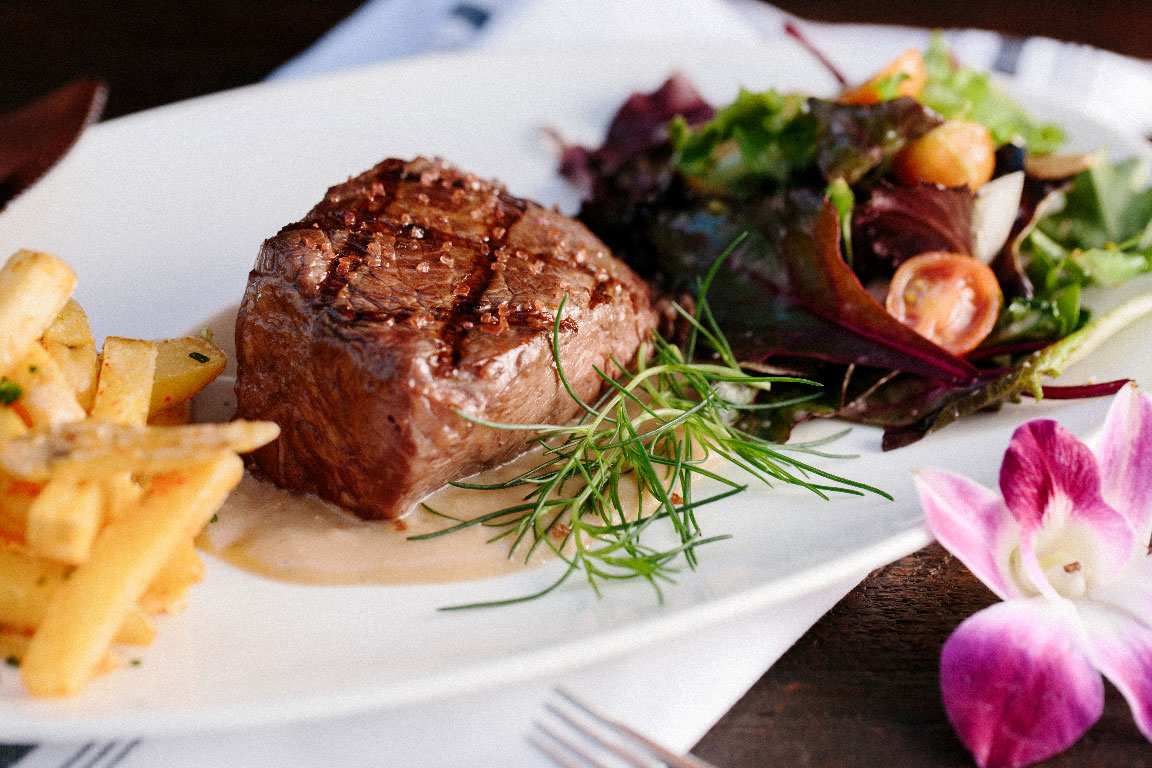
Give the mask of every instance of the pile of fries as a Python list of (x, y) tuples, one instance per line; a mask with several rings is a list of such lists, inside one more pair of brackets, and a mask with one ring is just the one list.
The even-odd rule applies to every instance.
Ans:
[(93, 676), (118, 666), (113, 644), (147, 646), (155, 633), (150, 616), (182, 608), (188, 587), (202, 578), (203, 567), (192, 541), (242, 477), (243, 465), (239, 455), (275, 439), (279, 431), (274, 423), (236, 421), (226, 424), (188, 424), (191, 397), (223, 371), (226, 356), (207, 338), (196, 336), (156, 342), (108, 336), (99, 355), (86, 315), (71, 297), (77, 276), (63, 261), (42, 252), (20, 251), (0, 271), (0, 658), (19, 667), (27, 691), (37, 696), (76, 695)]

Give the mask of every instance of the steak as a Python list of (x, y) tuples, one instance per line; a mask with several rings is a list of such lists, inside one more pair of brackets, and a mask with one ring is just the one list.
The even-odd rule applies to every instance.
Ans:
[(286, 489), (314, 493), (368, 519), (399, 518), (442, 484), (503, 462), (522, 452), (531, 433), (495, 429), (463, 419), (456, 411), (496, 423), (566, 423), (580, 410), (557, 376), (551, 343), (556, 313), (566, 296), (558, 337), (560, 363), (574, 391), (587, 401), (596, 397), (603, 385), (593, 368), (612, 369), (611, 358), (627, 363), (656, 322), (646, 285), (579, 222), (508, 193), (503, 186), (460, 171), (441, 161), (418, 158), (410, 162), (390, 159), (334, 188), (302, 221), (287, 226), (263, 244), (243, 297), (236, 328), (238, 417), (276, 421), (283, 429), (279, 439), (252, 454), (257, 471)]

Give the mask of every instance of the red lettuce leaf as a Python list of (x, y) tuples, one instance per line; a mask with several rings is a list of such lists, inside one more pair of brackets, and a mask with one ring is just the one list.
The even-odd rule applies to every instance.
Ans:
[(667, 126), (674, 117), (681, 116), (690, 127), (709, 121), (715, 114), (714, 108), (703, 99), (691, 82), (683, 74), (675, 74), (653, 93), (633, 93), (618, 110), (610, 124), (604, 143), (596, 150), (574, 145), (565, 145), (562, 149), (559, 172), (586, 195), (593, 194), (595, 179), (615, 173), (621, 166), (651, 148), (666, 144), (669, 139)]
[(738, 206), (715, 200), (703, 200), (677, 211), (665, 206), (656, 210), (646, 233), (655, 256), (636, 260), (633, 253), (623, 252), (623, 256), (642, 270), (655, 264), (657, 280), (669, 291), (693, 290), (696, 279), (704, 275), (727, 246), (744, 233), (745, 237), (728, 256), (713, 279), (708, 296), (711, 309), (738, 358), (759, 361), (780, 354), (904, 371), (956, 385), (969, 385), (976, 377), (976, 369), (898, 322), (868, 294), (839, 252), (840, 232), (836, 210), (817, 192), (793, 189), (751, 205)]
[(856, 271), (873, 276), (890, 276), (899, 265), (913, 256), (930, 251), (945, 251), (970, 254), (973, 249), (972, 223), (975, 195), (965, 187), (947, 188), (922, 184), (916, 187), (899, 187), (887, 182), (881, 182), (872, 191), (866, 202), (854, 209), (852, 237)]

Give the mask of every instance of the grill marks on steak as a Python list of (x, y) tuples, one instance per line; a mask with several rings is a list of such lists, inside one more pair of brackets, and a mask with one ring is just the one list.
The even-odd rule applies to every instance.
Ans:
[(629, 359), (655, 322), (644, 284), (579, 223), (510, 194), (501, 186), (458, 171), (442, 162), (419, 158), (411, 162), (389, 160), (335, 188), (301, 221), (288, 226), (264, 245), (250, 278), (237, 324), (238, 396), (240, 416), (278, 420), (283, 437), (254, 456), (259, 468), (275, 482), (295, 490), (315, 492), (367, 517), (395, 517), (445, 482), (509, 458), (522, 450), (526, 435), (477, 426), (459, 417), (453, 409), (494, 421), (556, 423), (573, 417), (577, 408), (559, 384), (552, 361), (550, 338), (560, 300), (568, 295), (560, 337), (561, 361), (578, 394), (591, 399), (601, 387), (593, 367)]
[[(449, 376), (462, 361), (461, 344), (472, 329), (494, 334), (510, 327), (551, 331), (555, 315), (537, 300), (512, 304), (510, 298), (495, 304), (487, 297), (495, 277), (507, 270), (509, 259), (527, 260), (530, 274), (539, 274), (553, 261), (567, 262), (567, 242), (560, 229), (548, 229), (543, 252), (508, 247), (507, 236), (530, 208), (527, 201), (510, 195), (502, 186), (436, 163), (407, 163), (392, 158), (373, 169), (374, 178), (365, 191), (359, 179), (331, 190), (325, 204), (318, 206), (301, 222), (285, 227), (282, 232), (311, 228), (340, 233), (333, 245), (342, 255), (329, 261), (328, 270), (316, 291), (349, 321), (396, 323), (407, 322), (420, 328), (433, 323), (446, 350), (438, 358), (439, 372)], [(365, 303), (357, 300), (374, 295), (357, 284), (362, 269), (392, 269), (396, 263), (381, 255), (380, 236), (392, 240), (397, 260), (418, 259), (414, 269), (428, 278), (411, 289), (421, 300), (420, 307), (398, 306), (396, 302)], [(586, 249), (572, 253), (572, 264), (595, 279), (590, 307), (608, 300), (622, 284), (591, 264)], [(429, 221), (404, 212), (396, 218), (389, 214), (397, 208), (408, 210), (425, 206), (440, 213)], [(478, 198), (480, 206), (462, 210)]]

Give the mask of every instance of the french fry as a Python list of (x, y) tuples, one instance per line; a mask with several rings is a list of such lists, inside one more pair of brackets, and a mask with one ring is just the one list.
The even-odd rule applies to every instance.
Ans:
[(236, 420), (221, 424), (197, 424), (170, 427), (126, 426), (90, 421), (66, 424), (48, 431), (34, 431), (0, 443), (0, 468), (18, 478), (34, 482), (47, 482), (54, 468), (62, 467), (90, 476), (103, 476), (110, 472), (130, 470), (143, 474), (155, 474), (174, 470), (208, 453), (223, 449), (239, 453), (247, 453), (275, 439), (280, 431), (275, 422)]
[(197, 552), (193, 541), (189, 540), (179, 545), (140, 599), (140, 609), (148, 614), (165, 613), (172, 613), (182, 609), (189, 588), (203, 579), (205, 567)]
[[(37, 629), (43, 620), (48, 604), (62, 584), (68, 579), (75, 568), (58, 563), (30, 558), (20, 548), (4, 545), (0, 550), (0, 626), (29, 633)], [(115, 637), (116, 642), (135, 645), (148, 645), (153, 639), (155, 631), (147, 616), (137, 608), (129, 612)]]
[(98, 479), (59, 473), (48, 481), (28, 509), (25, 536), (29, 551), (35, 556), (59, 561), (67, 564), (78, 565), (87, 561), (91, 548), (104, 517), (104, 499)]
[(144, 425), (147, 419), (157, 357), (157, 344), (144, 340), (109, 337), (104, 342), (94, 399), (90, 415), (92, 419), (130, 425)]
[(88, 415), (78, 401), (72, 385), (54, 360), (42, 346), (33, 343), (26, 353), (6, 374), (9, 390), (7, 396), (14, 407), (23, 408), (35, 426), (49, 427), (84, 419)]
[(86, 411), (91, 408), (98, 369), (98, 359), (94, 340), (86, 314), (74, 299), (69, 299), (64, 308), (45, 332), (41, 343), (56, 362), (74, 388), (78, 401)]
[(193, 539), (243, 475), (240, 456), (278, 437), (279, 428), (271, 422), (190, 425), (191, 398), (224, 370), (226, 355), (205, 337), (192, 336), (155, 342), (109, 336), (99, 356), (86, 313), (70, 296), (77, 277), (62, 261), (46, 254), (21, 250), (0, 269), (0, 659), (20, 659), (23, 682), (33, 696), (56, 696), (77, 694), (88, 679), (119, 664), (110, 644), (148, 645), (156, 635), (149, 616), (181, 609), (190, 586), (203, 578), (204, 568)]
[(226, 366), (226, 356), (216, 345), (203, 336), (190, 336), (157, 342), (158, 348), (155, 377), (152, 387), (149, 413), (154, 414), (189, 400), (220, 374)]
[[(157, 346), (154, 342), (116, 337), (109, 337), (104, 341), (97, 384), (90, 415), (93, 420), (113, 422), (119, 424), (141, 426), (147, 421), (149, 398), (151, 393), (157, 355)], [(123, 470), (106, 475), (103, 482), (109, 501), (107, 509), (111, 520), (139, 497), (140, 487), (133, 481), (131, 470)]]
[[(5, 629), (0, 631), (0, 660), (9, 665), (19, 666), (26, 652), (31, 638), (30, 634), (18, 631)], [(101, 660), (94, 674), (101, 675), (112, 671), (119, 666), (119, 658), (110, 650)]]
[(42, 696), (74, 695), (95, 674), (119, 627), (182, 540), (189, 540), (207, 521), (243, 475), (243, 461), (232, 453), (218, 452), (209, 460), (194, 465), (149, 491), (134, 510), (109, 523), (96, 539), (89, 562), (77, 568), (48, 605), (46, 615), (29, 644), (21, 666), (22, 680), (31, 694)]
[(22, 250), (11, 257), (0, 271), (0, 372), (6, 372), (20, 360), (44, 333), (64, 307), (76, 285), (76, 273), (61, 260), (45, 253)]

